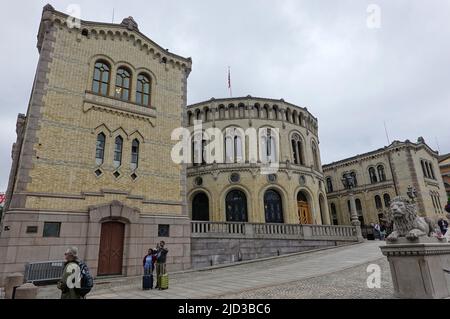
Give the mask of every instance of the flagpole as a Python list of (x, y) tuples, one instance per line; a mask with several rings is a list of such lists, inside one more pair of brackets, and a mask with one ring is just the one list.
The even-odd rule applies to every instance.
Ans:
[(229, 67), (228, 65), (228, 86), (230, 95), (230, 99), (232, 96), (231, 80), (231, 78), (230, 65)]

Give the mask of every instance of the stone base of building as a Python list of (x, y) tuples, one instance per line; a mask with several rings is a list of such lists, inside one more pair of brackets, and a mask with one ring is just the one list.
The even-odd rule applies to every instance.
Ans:
[(350, 243), (330, 240), (304, 240), (282, 239), (249, 239), (191, 238), (191, 248), (192, 268), (201, 268), (221, 264), (226, 264), (236, 262), (283, 255), (291, 253), (301, 252), (319, 248), (331, 247)]
[[(105, 224), (110, 223), (123, 224), (123, 246), (115, 251), (122, 251), (121, 266), (118, 275), (132, 276), (142, 274), (142, 261), (149, 248), (154, 248), (159, 241), (164, 240), (169, 251), (167, 258), (167, 265), (168, 271), (174, 271), (185, 270), (191, 267), (190, 245), (191, 228), (189, 218), (180, 216), (158, 216), (142, 214), (136, 210), (121, 204), (120, 202), (113, 202), (109, 204), (91, 208), (88, 213), (31, 211), (17, 210), (7, 212), (3, 218), (0, 236), (0, 286), (2, 286), (6, 275), (17, 272), (24, 273), (26, 264), (30, 262), (55, 261), (63, 260), (65, 250), (70, 246), (78, 247), (80, 258), (86, 262), (93, 276), (97, 276), (99, 264), (99, 254), (101, 242), (102, 230)], [(56, 222), (61, 223), (59, 237), (43, 237), (44, 222)], [(160, 237), (158, 233), (159, 225), (168, 225), (169, 236)]]
[(395, 296), (399, 298), (418, 299), (438, 299), (450, 297), (450, 243), (442, 242), (435, 238), (422, 238), (412, 243), (403, 238), (401, 238), (395, 243), (380, 247), (383, 253), (388, 259), (394, 286)]

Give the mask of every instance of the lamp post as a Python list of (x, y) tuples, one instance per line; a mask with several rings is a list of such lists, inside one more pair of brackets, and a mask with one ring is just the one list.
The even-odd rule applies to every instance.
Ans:
[(354, 176), (351, 175), (351, 173), (345, 173), (343, 176), (342, 181), (344, 188), (348, 190), (349, 199), (350, 201), (351, 223), (355, 228), (358, 241), (363, 241), (363, 239), (361, 229), (361, 224), (358, 218), (353, 190), (355, 186), (355, 181)]

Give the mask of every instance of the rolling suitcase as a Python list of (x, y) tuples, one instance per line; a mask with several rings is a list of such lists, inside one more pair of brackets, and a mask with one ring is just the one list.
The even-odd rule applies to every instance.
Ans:
[(163, 275), (161, 275), (160, 280), (160, 289), (168, 289), (169, 280), (168, 275), (167, 273)]
[(143, 290), (148, 290), (153, 288), (153, 275), (144, 275), (143, 278)]

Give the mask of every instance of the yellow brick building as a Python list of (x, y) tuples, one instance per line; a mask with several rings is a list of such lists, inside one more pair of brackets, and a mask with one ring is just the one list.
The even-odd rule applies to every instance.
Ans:
[(67, 245), (76, 245), (80, 250), (80, 257), (86, 260), (94, 274), (112, 275), (117, 274), (133, 275), (141, 273), (142, 256), (162, 238), (167, 242), (170, 252), (168, 259), (169, 269), (185, 269), (190, 267), (190, 225), (186, 205), (185, 168), (170, 160), (170, 151), (175, 142), (171, 140), (171, 133), (175, 128), (183, 126), (187, 79), (191, 69), (191, 59), (178, 56), (161, 47), (139, 31), (137, 23), (130, 17), (117, 24), (82, 21), (77, 25), (66, 15), (47, 5), (43, 10), (37, 45), (40, 55), (27, 114), (19, 116), (17, 124), (17, 140), (13, 148), (13, 161), (0, 240), (0, 277), (6, 273), (23, 271), (25, 262), (48, 260), (60, 260)]
[(370, 223), (379, 223), (390, 204), (390, 200), (396, 196), (407, 196), (408, 188), (411, 187), (416, 190), (418, 211), (421, 216), (427, 216), (435, 218), (445, 217), (444, 209), (446, 202), (446, 195), (442, 177), (439, 172), (438, 153), (430, 148), (425, 142), (423, 138), (419, 138), (416, 143), (407, 140), (403, 142), (395, 141), (386, 147), (328, 164), (323, 166), (330, 214), (338, 224), (350, 224), (349, 193), (344, 187), (341, 180), (344, 173), (352, 173), (356, 175), (357, 185), (354, 191), (357, 211), (362, 225), (370, 225)]

